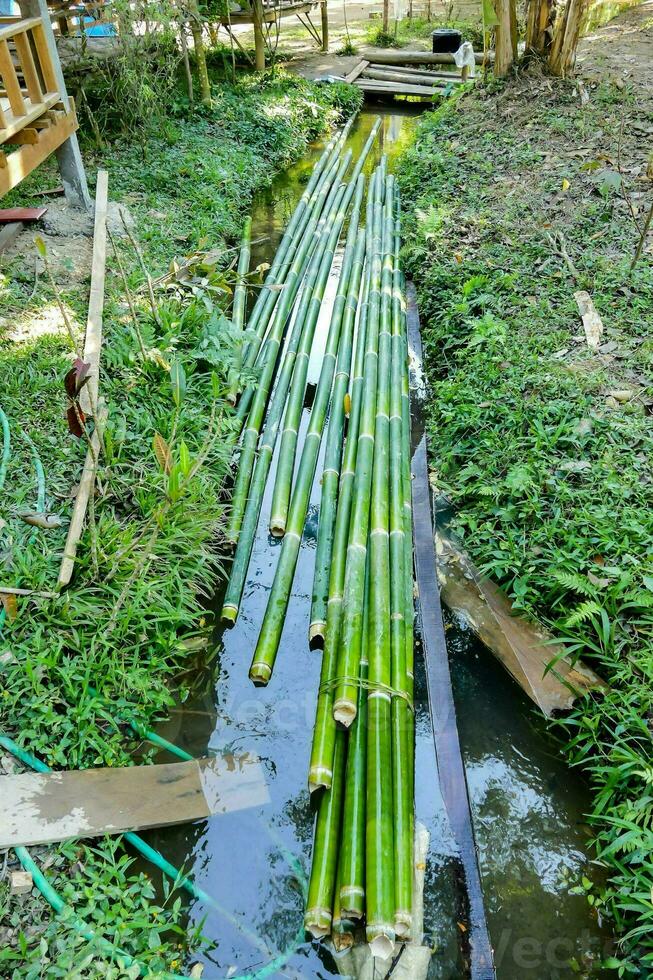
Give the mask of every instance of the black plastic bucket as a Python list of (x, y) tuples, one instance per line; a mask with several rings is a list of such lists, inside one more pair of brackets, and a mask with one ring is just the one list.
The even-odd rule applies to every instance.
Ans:
[(462, 43), (462, 35), (459, 30), (447, 28), (442, 28), (432, 31), (432, 53), (453, 52), (457, 51)]

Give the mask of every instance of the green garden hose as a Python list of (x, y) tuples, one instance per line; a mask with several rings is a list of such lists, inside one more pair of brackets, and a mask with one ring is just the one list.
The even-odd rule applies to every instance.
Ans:
[(0, 407), (0, 423), (2, 427), (3, 445), (2, 456), (0, 460), (0, 491), (2, 490), (5, 480), (10, 457), (11, 446), (9, 422), (5, 413)]
[[(43, 896), (58, 915), (64, 913), (69, 907), (48, 881), (36, 864), (25, 847), (18, 846), (13, 849), (24, 870), (30, 873), (34, 883)], [(123, 960), (126, 967), (138, 966), (141, 975), (146, 976), (150, 973), (147, 967), (114, 945), (108, 940), (98, 934), (80, 919), (73, 917), (67, 921), (86, 941), (97, 943), (102, 953), (112, 958), (119, 957)], [(168, 980), (187, 980), (186, 977), (166, 971), (159, 975)]]
[(35, 444), (27, 433), (22, 433), (24, 439), (30, 448), (37, 479), (37, 511), (42, 514), (45, 510), (45, 499), (46, 493), (45, 472)]

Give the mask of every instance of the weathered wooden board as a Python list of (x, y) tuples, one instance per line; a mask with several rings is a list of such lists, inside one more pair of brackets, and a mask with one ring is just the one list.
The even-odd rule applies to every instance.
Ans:
[(27, 222), (39, 220), (47, 211), (46, 207), (33, 208), (21, 207), (0, 209), (0, 224), (4, 224), (16, 222)]
[(2, 808), (0, 812), (0, 848), (41, 844), (195, 821), (209, 816), (264, 805), (269, 798), (262, 766), (256, 758), (247, 753), (241, 756), (230, 754), (185, 762), (146, 766), (22, 774), (0, 777)]
[[(397, 84), (409, 84), (440, 88), (447, 84), (445, 79), (432, 73), (425, 72), (416, 74), (404, 69), (390, 70), (368, 67), (360, 80), (364, 82), (368, 79), (380, 80)], [(452, 75), (448, 81), (456, 85), (460, 84), (460, 77)]]
[(344, 81), (351, 84), (365, 71), (369, 64), (369, 61), (361, 60), (347, 76), (345, 76)]
[(354, 83), (365, 92), (392, 95), (396, 94), (401, 95), (411, 95), (431, 98), (435, 95), (444, 91), (444, 87), (437, 87), (425, 85), (411, 84), (401, 84), (397, 82), (384, 82), (361, 77)]

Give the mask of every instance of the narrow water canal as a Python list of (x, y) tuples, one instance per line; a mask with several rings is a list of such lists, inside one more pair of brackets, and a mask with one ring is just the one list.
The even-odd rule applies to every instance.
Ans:
[[(315, 483), (291, 600), (273, 679), (267, 688), (254, 689), (247, 675), (281, 544), (268, 535), (269, 499), (264, 502), (241, 613), (233, 630), (215, 633), (216, 657), (196, 695), (176, 711), (160, 732), (198, 756), (219, 750), (262, 760), (271, 801), (261, 808), (212, 817), (211, 821), (153, 832), (148, 839), (171, 860), (183, 866), (222, 905), (223, 913), (192, 905), (189, 918), (195, 926), (207, 915), (202, 932), (215, 941), (215, 948), (203, 956), (205, 980), (256, 975), (271, 958), (261, 948), (262, 942), (277, 952), (292, 951), (285, 966), (273, 969), (266, 975), (311, 978), (338, 975), (337, 963), (323, 947), (302, 940), (303, 899), (294, 864), (309, 872), (312, 828), (306, 777), (320, 667), (320, 653), (309, 651), (307, 641), (319, 495)], [(583, 874), (591, 878), (583, 817), (590, 799), (579, 775), (567, 769), (531, 704), (486, 651), (462, 628), (449, 622), (447, 629), (460, 731), (470, 787), (492, 940), (500, 980), (578, 976), (569, 961), (573, 956), (584, 975), (587, 951), (597, 955), (605, 939), (585, 898), (568, 892)], [(425, 942), (434, 948), (429, 978), (459, 978), (465, 975), (459, 951), (463, 923), (455, 850), (440, 797), (423, 671), (416, 657), (416, 816), (431, 833), (425, 887)], [(253, 264), (270, 259), (320, 148), (316, 147), (258, 198), (253, 209), (253, 238), (266, 237), (253, 251)], [(410, 137), (417, 118), (412, 112), (384, 111), (379, 143), (365, 170), (370, 173), (381, 150), (389, 155), (390, 165)], [(377, 112), (363, 111), (349, 137), (355, 153), (361, 148)], [(324, 333), (317, 332), (312, 378), (316, 376)], [(221, 596), (213, 604), (219, 614)]]

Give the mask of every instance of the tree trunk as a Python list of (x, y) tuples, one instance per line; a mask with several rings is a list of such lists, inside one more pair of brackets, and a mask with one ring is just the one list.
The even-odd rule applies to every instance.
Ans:
[(210, 84), (206, 62), (205, 49), (202, 34), (202, 23), (197, 0), (191, 0), (188, 6), (190, 17), (190, 25), (199, 80), (200, 94), (201, 100), (204, 105), (211, 106), (212, 102)]
[(553, 30), (553, 25), (555, 8), (553, 0), (529, 0), (525, 44), (526, 52), (536, 53), (542, 56), (547, 55), (550, 50)]
[(564, 77), (572, 73), (575, 65), (577, 48), (583, 19), (589, 0), (567, 0), (566, 6), (559, 14), (555, 23), (553, 38), (548, 62), (551, 72), (555, 75)]
[(321, 22), (322, 44), (322, 51), (326, 53), (329, 51), (329, 30), (328, 13), (327, 0), (321, 0)]
[(389, 0), (383, 0), (383, 32), (387, 34), (389, 31)]
[(261, 0), (253, 0), (252, 9), (255, 46), (255, 66), (257, 71), (265, 71), (265, 45), (263, 33), (263, 8)]
[(505, 77), (509, 72), (514, 62), (513, 39), (511, 9), (514, 5), (514, 0), (493, 0), (494, 7), (497, 19), (497, 24), (495, 30), (495, 56), (494, 73), (495, 77)]

